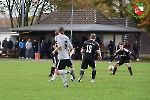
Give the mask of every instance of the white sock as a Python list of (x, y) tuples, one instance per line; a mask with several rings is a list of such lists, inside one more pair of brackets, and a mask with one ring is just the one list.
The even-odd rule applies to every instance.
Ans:
[(67, 83), (67, 81), (66, 74), (62, 74), (61, 76), (63, 83)]
[(55, 73), (54, 74), (51, 80), (55, 80), (58, 75)]
[(62, 75), (63, 74), (67, 74), (68, 71), (66, 70), (59, 70), (59, 74)]

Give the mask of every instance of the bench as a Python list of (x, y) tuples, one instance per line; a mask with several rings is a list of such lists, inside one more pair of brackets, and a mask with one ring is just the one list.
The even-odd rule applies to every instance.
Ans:
[(1, 52), (1, 57), (3, 58), (7, 58), (5, 57), (9, 58), (7, 57), (11, 58), (14, 58), (19, 57), (20, 53), (20, 50), (18, 49), (2, 49)]

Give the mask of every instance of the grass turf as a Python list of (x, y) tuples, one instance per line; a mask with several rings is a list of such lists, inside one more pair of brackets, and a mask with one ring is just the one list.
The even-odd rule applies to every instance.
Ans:
[[(33, 61), (25, 60), (10, 60), (4, 59), (6, 60), (1, 60), (0, 65), (0, 100), (150, 100), (150, 94), (149, 96), (150, 90), (150, 63), (140, 62), (131, 62), (131, 66), (133, 70), (133, 76), (130, 76), (130, 75), (125, 65), (119, 67), (116, 73), (116, 75), (112, 76), (110, 75), (111, 71), (108, 70), (108, 62), (100, 62), (102, 61), (97, 62), (97, 73), (95, 81), (97, 81), (95, 83), (91, 83), (91, 68), (88, 68), (85, 73), (83, 79), (80, 83), (76, 81), (71, 83), (70, 79), (70, 75), (67, 75), (68, 82), (69, 86), (68, 88), (64, 87), (60, 76), (58, 76), (54, 82), (49, 82), (47, 81), (51, 78), (48, 76), (51, 65), (52, 67), (52, 62), (46, 61), (36, 60), (38, 61), (32, 60)], [(76, 80), (79, 76), (79, 74), (81, 61), (76, 61), (75, 63), (74, 61), (75, 68)]]

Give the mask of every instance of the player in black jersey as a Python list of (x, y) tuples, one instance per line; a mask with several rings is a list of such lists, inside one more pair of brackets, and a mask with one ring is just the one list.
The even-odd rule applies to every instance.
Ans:
[(114, 67), (113, 72), (111, 75), (115, 75), (118, 65), (119, 66), (124, 65), (122, 64), (126, 63), (126, 67), (127, 66), (131, 76), (132, 74), (133, 76), (132, 70), (130, 64), (130, 55), (132, 55), (138, 62), (139, 60), (139, 59), (135, 57), (135, 56), (132, 52), (127, 49), (124, 48), (122, 43), (120, 43), (119, 47), (121, 48), (117, 51), (116, 52), (109, 63), (111, 63), (114, 59), (116, 56), (120, 56), (120, 60), (116, 63)]
[(94, 58), (96, 57), (94, 57), (95, 53), (97, 53), (99, 58), (101, 58), (101, 54), (100, 50), (99, 45), (95, 40), (96, 38), (96, 34), (94, 33), (93, 32), (90, 36), (90, 40), (85, 41), (81, 49), (81, 52), (83, 56), (82, 61), (80, 73), (80, 76), (78, 80), (79, 83), (82, 79), (85, 71), (88, 67), (88, 64), (92, 69), (92, 78), (91, 82), (96, 82), (94, 81), (96, 74), (96, 66)]
[[(50, 76), (54, 75), (55, 67), (56, 69), (56, 64), (58, 60), (58, 53), (57, 52), (53, 55), (52, 53), (53, 66), (51, 68), (49, 76)], [(59, 31), (55, 31), (55, 36), (52, 41), (52, 51), (54, 51), (55, 50), (57, 46), (57, 41), (56, 43), (55, 38), (59, 33)]]

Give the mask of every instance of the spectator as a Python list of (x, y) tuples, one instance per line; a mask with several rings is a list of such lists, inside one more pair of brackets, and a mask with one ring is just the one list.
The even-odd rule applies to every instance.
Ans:
[(100, 39), (99, 47), (100, 45), (101, 55), (103, 59), (104, 57), (104, 49), (105, 47), (102, 41)]
[(50, 54), (51, 50), (51, 40), (49, 38), (46, 44), (46, 55), (49, 59), (51, 56), (51, 52)]
[(111, 60), (114, 55), (114, 45), (113, 40), (111, 40), (109, 46), (108, 46), (110, 54), (110, 58)]
[(129, 44), (127, 40), (124, 46), (124, 48), (125, 48), (129, 50), (131, 46)]
[(77, 46), (81, 46), (80, 45), (77, 39), (74, 39), (72, 45), (73, 43), (73, 47), (76, 48)]
[(38, 53), (38, 43), (35, 39), (32, 44), (33, 52), (33, 56), (35, 59), (35, 53)]
[(24, 45), (26, 45), (23, 39), (21, 40), (23, 41), (19, 42), (20, 54), (20, 56), (18, 57), (23, 59), (25, 56), (25, 52), (26, 46)]
[(8, 42), (6, 37), (2, 42), (2, 45), (3, 49), (7, 49), (8, 47)]
[[(120, 49), (120, 45), (121, 43), (120, 41), (116, 48), (116, 52), (117, 51)], [(118, 61), (120, 59), (119, 55), (118, 57)]]
[(46, 48), (46, 44), (44, 40), (42, 40), (40, 48), (41, 58), (42, 59), (46, 58), (45, 57)]
[(139, 57), (138, 56), (139, 47), (136, 40), (134, 46), (133, 44), (133, 48), (135, 56), (135, 57)]
[(11, 39), (12, 38), (9, 38), (8, 45), (8, 49), (13, 49), (13, 43)]
[(15, 49), (18, 49), (19, 48), (19, 44), (17, 40), (15, 43)]
[(32, 43), (30, 39), (29, 38), (26, 44), (26, 59), (31, 59), (31, 55), (32, 47)]

